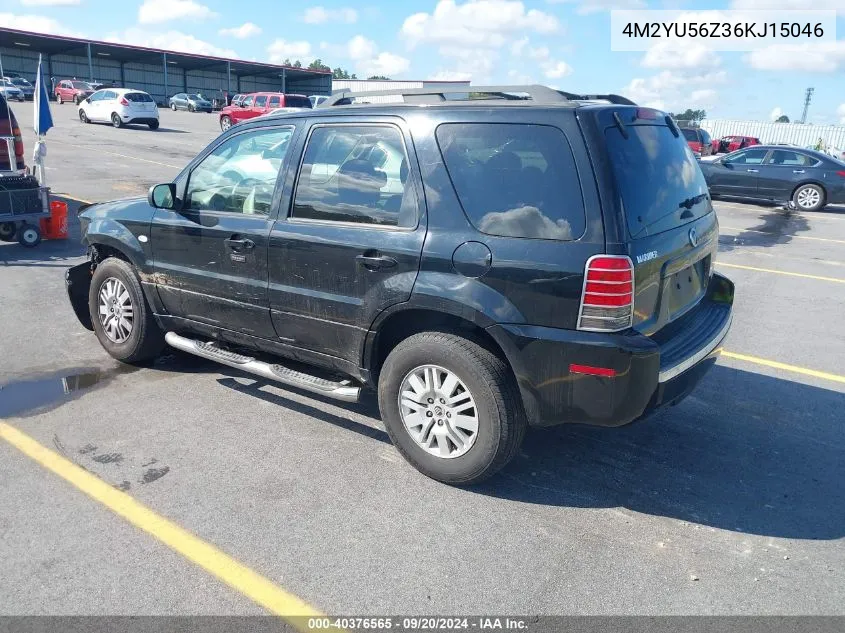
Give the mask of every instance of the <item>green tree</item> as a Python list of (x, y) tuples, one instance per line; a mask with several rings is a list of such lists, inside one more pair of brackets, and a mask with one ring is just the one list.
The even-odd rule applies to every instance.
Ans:
[(309, 70), (315, 70), (328, 72), (332, 72), (332, 69), (324, 64), (321, 59), (317, 58), (310, 63), (308, 67)]
[(302, 63), (298, 60), (294, 61), (296, 62), (291, 62), (290, 58), (286, 58), (283, 63), (282, 65), (290, 67), (300, 68), (302, 67)]
[(778, 117), (775, 122), (782, 123), (789, 123), (790, 121), (789, 117), (785, 114)]
[(368, 80), (376, 80), (389, 81), (390, 79), (391, 78), (381, 75), (375, 75), (368, 77)]
[(342, 79), (346, 80), (353, 79), (357, 79), (357, 75), (353, 73), (351, 74), (346, 70), (340, 67), (339, 67), (332, 70), (333, 79)]
[(706, 110), (695, 110), (687, 108), (684, 112), (674, 113), (670, 113), (670, 116), (674, 119), (682, 121), (700, 122), (706, 118)]

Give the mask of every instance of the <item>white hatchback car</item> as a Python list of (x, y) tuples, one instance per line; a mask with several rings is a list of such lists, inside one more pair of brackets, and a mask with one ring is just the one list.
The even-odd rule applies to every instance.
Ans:
[(79, 104), (79, 118), (83, 123), (100, 122), (110, 122), (114, 127), (119, 128), (128, 124), (147, 124), (151, 130), (156, 130), (159, 126), (159, 115), (158, 108), (154, 100), (148, 93), (136, 90), (116, 88), (100, 89)]

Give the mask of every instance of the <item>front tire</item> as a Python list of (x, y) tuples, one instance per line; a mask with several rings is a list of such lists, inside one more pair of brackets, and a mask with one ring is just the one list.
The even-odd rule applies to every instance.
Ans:
[(805, 211), (817, 211), (822, 209), (826, 203), (826, 197), (824, 189), (818, 185), (810, 184), (806, 184), (798, 187), (793, 194), (792, 201), (795, 206), (800, 210)]
[(175, 112), (177, 111), (177, 107), (175, 103), (171, 103), (170, 108), (171, 106), (171, 110)]
[(81, 122), (86, 124), (90, 123), (90, 120), (83, 109), (79, 109), (79, 117)]
[(164, 336), (155, 319), (144, 295), (134, 267), (121, 259), (109, 258), (97, 266), (92, 279), (89, 292), (89, 311), (96, 336), (103, 347), (113, 358), (126, 363), (137, 363), (153, 359), (158, 356), (164, 346)]
[(38, 245), (41, 241), (42, 237), (39, 227), (32, 224), (24, 223), (20, 225), (18, 232), (18, 240), (21, 245), (27, 248), (32, 248)]
[(379, 407), (386, 429), (398, 451), (419, 471), (435, 480), (454, 485), (467, 485), (480, 482), (503, 468), (516, 454), (523, 439), (527, 424), (520, 394), (508, 365), (490, 351), (470, 340), (450, 333), (424, 332), (405, 339), (391, 351), (381, 370), (378, 387)]
[(123, 122), (119, 115), (117, 113), (113, 113), (111, 117), (111, 121), (114, 128), (119, 128), (123, 127)]

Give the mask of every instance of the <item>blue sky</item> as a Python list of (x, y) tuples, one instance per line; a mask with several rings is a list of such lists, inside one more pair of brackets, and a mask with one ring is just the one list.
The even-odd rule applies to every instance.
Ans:
[[(307, 63), (318, 57), (333, 68), (339, 66), (363, 76), (377, 74), (410, 79), (471, 79), (475, 83), (542, 83), (577, 92), (616, 92), (668, 110), (705, 108), (711, 117), (768, 119), (783, 112), (792, 118), (800, 117), (805, 87), (814, 86), (815, 92), (808, 120), (817, 124), (845, 122), (845, 0), (543, 0), (370, 0), (360, 5), (341, 0), (323, 0), (282, 3), (277, 0), (122, 0), (0, 0), (0, 26), (256, 60), (280, 62), (288, 58)], [(784, 46), (753, 53), (714, 52), (698, 45), (679, 53), (610, 52), (610, 14), (611, 8), (756, 9), (838, 9), (838, 39), (831, 43)]]

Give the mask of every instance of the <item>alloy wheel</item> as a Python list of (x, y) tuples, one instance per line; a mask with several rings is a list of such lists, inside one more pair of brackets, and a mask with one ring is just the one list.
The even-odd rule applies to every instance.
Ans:
[(819, 203), (821, 199), (821, 195), (819, 191), (814, 188), (808, 187), (799, 191), (797, 195), (797, 205), (803, 209), (810, 209), (816, 207)]
[(451, 371), (437, 365), (424, 365), (411, 370), (403, 379), (399, 392), (399, 405), (400, 415), (405, 429), (418, 446), (430, 454), (445, 459), (460, 457), (469, 451), (477, 440), (479, 425), (478, 410), (471, 392), (460, 378)]
[(123, 343), (131, 336), (134, 325), (134, 309), (130, 295), (124, 284), (118, 279), (114, 277), (109, 277), (101, 284), (98, 296), (98, 315), (104, 332), (109, 339), (116, 343)]

